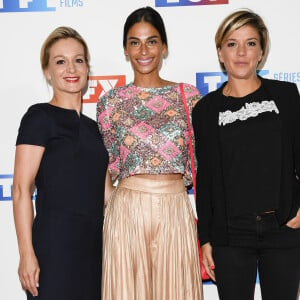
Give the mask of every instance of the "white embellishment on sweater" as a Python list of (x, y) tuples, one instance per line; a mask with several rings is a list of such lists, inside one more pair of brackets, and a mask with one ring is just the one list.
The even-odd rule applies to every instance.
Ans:
[(274, 101), (272, 100), (270, 101), (255, 102), (249, 103), (245, 103), (245, 107), (244, 105), (240, 110), (233, 112), (229, 110), (222, 112), (219, 113), (219, 126), (224, 126), (228, 124), (232, 123), (238, 120), (242, 121), (246, 120), (251, 117), (255, 117), (262, 113), (266, 112), (270, 112), (274, 111), (275, 113), (279, 114), (279, 111)]

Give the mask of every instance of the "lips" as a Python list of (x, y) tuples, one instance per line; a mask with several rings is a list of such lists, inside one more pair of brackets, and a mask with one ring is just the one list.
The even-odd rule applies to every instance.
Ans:
[(80, 77), (76, 76), (77, 77), (64, 77), (65, 80), (69, 83), (77, 83), (79, 81)]
[(235, 62), (235, 65), (242, 66), (248, 65), (248, 63), (246, 62)]
[(146, 65), (150, 64), (153, 60), (153, 58), (150, 58), (146, 59), (137, 59), (137, 62), (141, 65)]

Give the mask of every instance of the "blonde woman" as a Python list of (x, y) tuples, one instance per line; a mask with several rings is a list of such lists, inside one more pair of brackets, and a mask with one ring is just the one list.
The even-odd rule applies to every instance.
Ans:
[(257, 269), (259, 274), (262, 299), (296, 300), (300, 275), (300, 157), (300, 99), (296, 84), (265, 79), (257, 76), (257, 69), (266, 58), (269, 46), (268, 31), (261, 17), (252, 11), (246, 9), (236, 11), (225, 18), (218, 28), (215, 39), (219, 60), (222, 67), (228, 74), (228, 80), (217, 90), (205, 96), (196, 106), (193, 111), (193, 121), (196, 143), (196, 150), (199, 166), (197, 174), (197, 209), (199, 217), (198, 228), (205, 268), (217, 285), (220, 299), (227, 300), (253, 300)]

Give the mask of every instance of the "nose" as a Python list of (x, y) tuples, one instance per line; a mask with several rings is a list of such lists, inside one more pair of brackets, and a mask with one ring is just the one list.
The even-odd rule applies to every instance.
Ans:
[(67, 66), (67, 70), (70, 74), (71, 73), (75, 72), (75, 68), (76, 70), (75, 65), (73, 62), (69, 62)]
[(140, 50), (142, 54), (142, 55), (146, 55), (148, 50), (148, 48), (146, 44), (147, 43), (141, 43)]
[(246, 49), (245, 45), (241, 45), (243, 44), (239, 45), (238, 46), (237, 51), (238, 55), (242, 56), (245, 55)]

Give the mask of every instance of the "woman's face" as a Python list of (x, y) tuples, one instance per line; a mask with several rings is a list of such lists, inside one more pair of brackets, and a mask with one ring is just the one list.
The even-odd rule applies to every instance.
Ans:
[(140, 76), (152, 74), (158, 74), (161, 63), (163, 57), (167, 52), (167, 46), (162, 43), (160, 35), (158, 31), (150, 23), (146, 22), (138, 22), (133, 25), (129, 30), (127, 36), (127, 42), (126, 46), (124, 50), (125, 54), (129, 59), (134, 70), (135, 76)]
[(262, 51), (260, 43), (260, 38), (259, 34), (256, 29), (248, 25), (246, 25), (236, 30), (224, 40), (222, 42), (222, 46), (218, 50), (218, 54), (220, 62), (224, 64), (229, 78), (244, 79), (248, 79), (256, 75), (257, 66), (259, 62), (262, 58)]
[(84, 49), (80, 42), (75, 39), (71, 38), (61, 39), (56, 42), (52, 46), (49, 51), (49, 63), (47, 68), (44, 72), (46, 78), (51, 84), (55, 93), (80, 93), (85, 86), (87, 82), (88, 68), (87, 64), (85, 60)]

